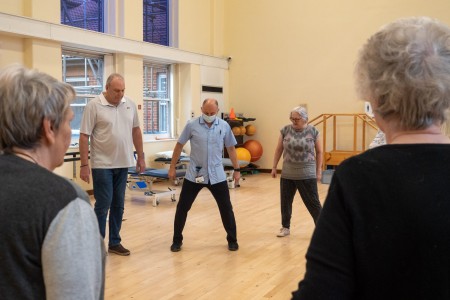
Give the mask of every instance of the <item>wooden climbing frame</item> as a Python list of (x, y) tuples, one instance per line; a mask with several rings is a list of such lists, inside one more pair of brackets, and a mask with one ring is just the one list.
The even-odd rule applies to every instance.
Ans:
[[(322, 170), (328, 169), (328, 166), (338, 166), (343, 160), (360, 153), (366, 150), (366, 142), (367, 130), (372, 129), (378, 130), (378, 128), (373, 117), (371, 117), (364, 113), (342, 113), (338, 114), (322, 114), (310, 120), (309, 123), (319, 129), (322, 125), (323, 152)], [(351, 150), (337, 150), (337, 140), (338, 116), (340, 121), (343, 118), (353, 118), (353, 145)], [(332, 150), (327, 150), (327, 139), (329, 138), (327, 132), (329, 125), (332, 128)], [(361, 141), (361, 146), (358, 148), (357, 142)]]

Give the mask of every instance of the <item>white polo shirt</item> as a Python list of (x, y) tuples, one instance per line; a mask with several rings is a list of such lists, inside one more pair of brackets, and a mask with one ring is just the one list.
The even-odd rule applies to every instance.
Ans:
[(80, 132), (90, 136), (90, 157), (91, 167), (104, 169), (115, 168), (126, 168), (134, 166), (132, 128), (140, 126), (136, 106), (130, 99), (123, 97), (118, 106), (111, 105), (106, 99), (102, 93), (86, 105), (81, 124)]

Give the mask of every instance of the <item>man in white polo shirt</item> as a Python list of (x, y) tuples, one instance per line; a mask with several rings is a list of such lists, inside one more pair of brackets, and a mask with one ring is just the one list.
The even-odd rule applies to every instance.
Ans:
[[(109, 210), (109, 234), (108, 251), (123, 256), (129, 255), (130, 251), (122, 246), (120, 232), (124, 208), (124, 201), (128, 168), (134, 165), (133, 143), (137, 153), (136, 171), (145, 170), (145, 162), (143, 150), (143, 141), (136, 106), (131, 100), (124, 96), (125, 84), (124, 78), (120, 74), (114, 73), (109, 76), (106, 83), (105, 91), (86, 105), (81, 124), (79, 145), (81, 162), (80, 171), (80, 178), (89, 184), (90, 166), (92, 170), (94, 196), (96, 201), (94, 209), (99, 223), (100, 232), (104, 239), (107, 218)], [(89, 167), (89, 147), (91, 158)]]

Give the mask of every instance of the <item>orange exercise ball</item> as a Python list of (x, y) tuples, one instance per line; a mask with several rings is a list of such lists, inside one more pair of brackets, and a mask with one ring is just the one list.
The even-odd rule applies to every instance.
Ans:
[(252, 162), (256, 161), (260, 159), (263, 153), (263, 148), (261, 144), (258, 141), (254, 140), (247, 140), (243, 145), (244, 148), (248, 150), (251, 156), (251, 157), (250, 161)]
[[(243, 161), (250, 162), (251, 160), (251, 155), (249, 151), (245, 148), (241, 147), (237, 148), (236, 147), (236, 152), (237, 158), (238, 160)], [(247, 164), (245, 165), (240, 164), (240, 167), (244, 167), (248, 165)]]
[(241, 134), (242, 135), (246, 134), (246, 128), (244, 126), (240, 126), (240, 130)]
[(244, 133), (248, 136), (253, 136), (256, 132), (256, 127), (254, 125), (250, 124), (245, 127), (246, 130), (246, 133)]
[(239, 126), (236, 126), (232, 128), (232, 131), (235, 136), (241, 135), (241, 130)]

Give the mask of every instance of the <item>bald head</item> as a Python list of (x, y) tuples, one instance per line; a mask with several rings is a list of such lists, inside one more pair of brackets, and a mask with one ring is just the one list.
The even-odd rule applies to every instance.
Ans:
[(215, 104), (215, 105), (218, 109), (219, 104), (218, 106), (218, 101), (216, 99), (212, 98), (208, 98), (204, 100), (202, 104), (202, 108), (203, 107), (207, 104)]
[(219, 110), (218, 105), (218, 101), (212, 98), (208, 98), (204, 100), (202, 105), (201, 110), (204, 116), (203, 115), (204, 120), (208, 123), (212, 123), (215, 119), (215, 115), (216, 116)]

